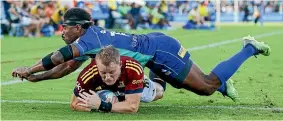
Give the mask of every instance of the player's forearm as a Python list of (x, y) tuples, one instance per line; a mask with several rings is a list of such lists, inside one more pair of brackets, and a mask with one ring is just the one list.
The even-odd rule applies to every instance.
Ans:
[(92, 110), (90, 108), (86, 108), (77, 104), (72, 104), (74, 105), (71, 105), (72, 110), (75, 111), (85, 112), (89, 112)]
[(72, 60), (61, 64), (57, 66), (52, 69), (40, 74), (35, 75), (35, 80), (33, 81), (38, 81), (52, 79), (57, 79), (65, 76), (73, 72), (79, 68), (82, 64), (84, 62), (74, 61)]
[(29, 68), (29, 73), (31, 74), (43, 71), (50, 70), (60, 64), (64, 62), (64, 58), (62, 54), (58, 51), (56, 51), (56, 52), (48, 54), (48, 55), (43, 58), (36, 64)]
[(125, 101), (119, 102), (112, 104), (112, 107), (111, 112), (124, 113), (136, 113), (138, 110), (140, 104), (140, 100), (142, 93), (137, 93), (139, 94), (126, 94), (125, 97)]
[(64, 62), (64, 60), (63, 56), (60, 52), (56, 51), (58, 52), (51, 53), (46, 56), (43, 58), (36, 64), (29, 68), (29, 73), (31, 74), (43, 71), (49, 70), (58, 65)]
[(66, 46), (61, 48), (57, 51), (48, 55), (43, 58), (42, 59), (42, 64), (41, 66), (43, 67), (47, 70), (49, 70), (53, 68), (58, 65), (73, 59), (74, 58), (80, 56), (79, 51), (74, 45), (68, 45)]
[(31, 74), (39, 72), (47, 70), (42, 66), (42, 61), (40, 60), (39, 62), (29, 68), (29, 73)]
[(59, 65), (55, 67), (52, 69), (40, 74), (35, 75), (35, 79), (37, 79), (34, 81), (38, 81), (52, 79), (57, 79), (69, 74), (74, 71), (72, 70), (71, 69), (71, 68), (65, 64), (60, 64), (62, 65)]
[(119, 102), (115, 103), (112, 105), (112, 109), (111, 112), (122, 113), (136, 113), (138, 110), (140, 102), (132, 103), (128, 103), (130, 102), (122, 101), (124, 102)]

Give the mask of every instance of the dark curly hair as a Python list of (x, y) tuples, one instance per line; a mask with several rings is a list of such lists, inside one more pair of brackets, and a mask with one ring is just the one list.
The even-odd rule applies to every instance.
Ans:
[(81, 8), (72, 8), (67, 11), (66, 12), (64, 15), (64, 21), (72, 19), (72, 20), (76, 19), (77, 20), (84, 20), (89, 21), (91, 20), (91, 16), (88, 12)]

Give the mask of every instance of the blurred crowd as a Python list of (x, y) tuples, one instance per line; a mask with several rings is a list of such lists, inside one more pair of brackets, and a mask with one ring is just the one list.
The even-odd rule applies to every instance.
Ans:
[(168, 29), (171, 27), (169, 23), (170, 16), (172, 19), (172, 15), (168, 12), (169, 5), (168, 7), (168, 1), (163, 0), (155, 1), (133, 0), (107, 0), (109, 1), (101, 0), (97, 0), (95, 1), (91, 1), (89, 2), (85, 1), (81, 1), (77, 2), (77, 7), (83, 8), (89, 11), (93, 16), (92, 16), (94, 21), (96, 25), (100, 26), (104, 26), (106, 28), (110, 29), (117, 28), (121, 28), (126, 30), (135, 29)]
[[(90, 13), (95, 24), (96, 25), (111, 29), (115, 28), (128, 30), (135, 29), (163, 29), (167, 30), (171, 28), (170, 21), (173, 21), (176, 15), (183, 15), (187, 16), (188, 20), (197, 24), (202, 24), (206, 21), (214, 21), (216, 11), (215, 0), (209, 1), (211, 0), (155, 0), (157, 1), (149, 0), (59, 0), (55, 1), (45, 0), (21, 0), (17, 1), (11, 0), (1, 1), (1, 34), (6, 33), (12, 36), (38, 37), (41, 36), (51, 36), (55, 34), (59, 34), (62, 29), (61, 24), (63, 21), (63, 15), (70, 7), (79, 7), (85, 9)], [(238, 7), (239, 12), (244, 14), (243, 21), (250, 21), (249, 17), (264, 13), (278, 12), (282, 6), (282, 1), (274, 0), (247, 0), (249, 1), (239, 0)], [(220, 7), (220, 11), (225, 14), (234, 14), (235, 9), (233, 0), (221, 0)]]
[[(280, 5), (282, 6), (283, 1), (281, 0), (239, 0), (239, 4), (238, 4), (240, 13), (241, 12), (244, 12), (248, 10), (252, 13), (253, 13), (255, 7), (259, 7), (259, 6), (263, 5), (264, 7), (263, 11), (266, 13), (277, 12), (279, 12), (280, 6)], [(221, 3), (221, 12), (232, 13), (235, 11), (234, 5), (234, 1), (230, 0), (222, 0)]]
[(7, 33), (11, 36), (20, 36), (31, 37), (50, 36), (54, 34), (55, 34), (55, 32), (60, 30), (60, 23), (62, 23), (63, 18), (62, 16), (71, 6), (67, 4), (60, 4), (63, 2), (57, 1), (47, 1), (21, 0), (17, 1), (13, 0), (7, 0), (5, 1), (1, 1), (1, 34), (3, 33)]

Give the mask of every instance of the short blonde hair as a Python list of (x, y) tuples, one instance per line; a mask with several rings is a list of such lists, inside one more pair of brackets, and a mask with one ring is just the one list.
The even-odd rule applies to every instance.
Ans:
[(120, 64), (120, 56), (119, 51), (112, 46), (113, 45), (109, 45), (104, 47), (97, 53), (95, 58), (101, 60), (102, 64), (106, 66), (108, 66), (113, 62), (115, 64)]

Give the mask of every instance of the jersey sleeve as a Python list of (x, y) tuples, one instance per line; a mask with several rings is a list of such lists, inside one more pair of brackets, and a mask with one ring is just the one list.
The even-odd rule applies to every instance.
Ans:
[(134, 61), (129, 61), (125, 63), (127, 64), (126, 65), (125, 67), (127, 72), (128, 78), (128, 82), (125, 87), (125, 94), (129, 94), (142, 93), (144, 84), (143, 85), (144, 75), (143, 69), (142, 67), (138, 62)]
[(95, 63), (94, 62), (93, 60), (89, 65), (82, 70), (77, 79), (76, 83), (76, 87), (74, 89), (74, 95), (77, 96), (78, 96), (79, 93), (82, 92), (86, 91), (87, 92), (90, 90), (95, 90), (95, 87), (96, 89), (94, 82), (95, 84), (95, 81), (99, 76), (97, 68)]
[(87, 54), (88, 51), (88, 54), (92, 52), (93, 52), (93, 54), (97, 53), (102, 46), (99, 35), (98, 35), (99, 33), (94, 28), (90, 27), (89, 27), (84, 35), (83, 35), (76, 40), (73, 44), (79, 51), (80, 56)]
[(73, 59), (73, 60), (81, 62), (83, 62), (89, 59), (89, 57), (87, 56), (79, 56), (81, 57), (77, 57)]
[(88, 51), (88, 45), (86, 44), (87, 43), (82, 40), (80, 39), (82, 38), (78, 38), (73, 44), (79, 51), (80, 56), (83, 56), (86, 51)]

